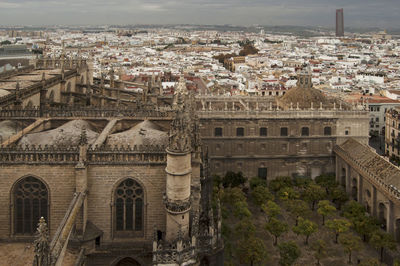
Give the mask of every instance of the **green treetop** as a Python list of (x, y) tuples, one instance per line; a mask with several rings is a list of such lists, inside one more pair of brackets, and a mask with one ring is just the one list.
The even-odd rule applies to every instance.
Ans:
[(351, 225), (351, 224), (348, 220), (344, 219), (334, 219), (326, 222), (326, 226), (335, 233), (335, 243), (338, 243), (338, 238), (340, 234), (348, 231)]
[(298, 235), (303, 235), (306, 237), (305, 240), (305, 244), (308, 245), (308, 240), (311, 234), (317, 232), (318, 228), (317, 224), (307, 219), (300, 217), (298, 221), (298, 225), (293, 227), (293, 232), (297, 234)]

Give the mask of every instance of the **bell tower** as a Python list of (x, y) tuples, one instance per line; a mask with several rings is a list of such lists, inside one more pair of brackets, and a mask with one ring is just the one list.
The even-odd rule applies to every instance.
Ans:
[(191, 177), (192, 171), (191, 156), (192, 148), (191, 150), (190, 122), (189, 109), (187, 103), (187, 90), (184, 78), (182, 76), (175, 91), (174, 104), (174, 108), (176, 112), (174, 120), (172, 121), (169, 133), (169, 144), (166, 150), (167, 154), (166, 181), (166, 193), (164, 199), (165, 206), (167, 211), (166, 224), (166, 241), (173, 241), (179, 237), (185, 238), (189, 236), (189, 217), (191, 206)]
[(311, 71), (308, 67), (307, 70), (304, 70), (298, 73), (297, 79), (297, 87), (300, 88), (312, 88), (313, 84), (312, 83), (312, 76)]

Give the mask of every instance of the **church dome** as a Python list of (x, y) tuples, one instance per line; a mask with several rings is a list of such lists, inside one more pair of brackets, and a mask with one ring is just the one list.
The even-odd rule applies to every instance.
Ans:
[(287, 110), (291, 108), (296, 109), (297, 107), (300, 109), (310, 109), (312, 103), (314, 108), (319, 108), (321, 104), (323, 108), (333, 108), (335, 102), (338, 108), (339, 106), (339, 100), (334, 98), (330, 98), (324, 95), (320, 90), (313, 88), (312, 84), (311, 75), (309, 72), (301, 72), (298, 76), (297, 87), (291, 89), (282, 96), (277, 99), (277, 103), (280, 108), (284, 110)]
[(0, 142), (4, 141), (5, 140), (11, 136), (15, 134), (23, 129), (16, 121), (9, 120), (5, 120), (0, 122)]
[(88, 144), (93, 144), (97, 138), (99, 134), (93, 130), (92, 126), (86, 121), (82, 120), (74, 120), (69, 122), (68, 122), (58, 128), (42, 132), (28, 134), (21, 138), (20, 142), (18, 143), (24, 146), (27, 145), (40, 145), (43, 147), (46, 145), (63, 146), (67, 147), (72, 146), (78, 146), (82, 130), (86, 130), (87, 140), (88, 138)]
[(107, 140), (106, 144), (113, 146), (125, 146), (129, 145), (132, 147), (136, 145), (153, 145), (166, 146), (168, 143), (168, 136), (167, 132), (162, 131), (161, 128), (152, 122), (147, 120), (146, 120), (136, 125), (130, 129), (122, 132), (110, 135)]

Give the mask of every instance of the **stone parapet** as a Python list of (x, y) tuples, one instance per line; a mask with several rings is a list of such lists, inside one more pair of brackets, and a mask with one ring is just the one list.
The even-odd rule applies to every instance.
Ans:
[(175, 214), (173, 215), (184, 213), (190, 210), (191, 206), (191, 202), (190, 198), (186, 200), (181, 201), (175, 200), (169, 200), (165, 194), (163, 200), (167, 211), (170, 213)]
[[(54, 117), (52, 118), (68, 117), (72, 118), (83, 117), (92, 118), (90, 117), (101, 118), (105, 118), (116, 117), (121, 118), (125, 117), (156, 118), (167, 118), (169, 119), (172, 115), (172, 111), (164, 110), (165, 111), (150, 110), (146, 110), (124, 107), (119, 108), (115, 108), (85, 107), (65, 107), (61, 108), (51, 108), (42, 110), (42, 115), (45, 117)], [(16, 109), (6, 108), (0, 109), (0, 118), (36, 118), (41, 116), (40, 112), (41, 112), (40, 108), (36, 108), (32, 108), (24, 109)], [(0, 106), (1, 104), (1, 98), (0, 100)]]
[[(104, 146), (96, 147), (88, 146), (86, 164), (146, 164), (150, 163), (155, 164), (166, 164), (166, 156), (165, 147), (161, 146), (140, 145), (135, 147), (125, 146), (127, 147), (116, 147)], [(26, 146), (17, 145), (13, 146), (7, 147), (0, 146), (0, 163), (5, 164), (75, 164), (79, 162), (79, 151), (78, 147), (70, 147), (40, 146)]]
[[(40, 92), (44, 86), (46, 88), (51, 87), (61, 82), (63, 79), (62, 75), (58, 75), (54, 77), (53, 77), (42, 82), (37, 82), (25, 88), (20, 89), (19, 93), (19, 97), (20, 99), (24, 99), (29, 97)], [(9, 94), (2, 97), (0, 97), (0, 106), (5, 106), (9, 105), (14, 102), (16, 98), (16, 94)], [(65, 72), (64, 76), (64, 80), (71, 78), (77, 75), (78, 73), (77, 69), (73, 69), (66, 72)]]
[(336, 119), (345, 117), (348, 118), (368, 118), (369, 112), (364, 110), (320, 110), (316, 109), (312, 110), (283, 110), (276, 109), (272, 110), (266, 110), (254, 111), (256, 110), (245, 111), (239, 110), (231, 111), (209, 110), (197, 111), (198, 116), (201, 120), (212, 119), (258, 119), (262, 118), (275, 119), (299, 119), (303, 118), (310, 119)]
[[(371, 172), (367, 168), (363, 167), (361, 163), (354, 159), (352, 157), (350, 154), (339, 146), (335, 146), (333, 150), (338, 156), (348, 163), (355, 169), (365, 178), (372, 184), (376, 185), (376, 187), (392, 200), (396, 201), (400, 200), (400, 190), (394, 186), (385, 182), (385, 180)], [(384, 158), (381, 159), (384, 160)]]

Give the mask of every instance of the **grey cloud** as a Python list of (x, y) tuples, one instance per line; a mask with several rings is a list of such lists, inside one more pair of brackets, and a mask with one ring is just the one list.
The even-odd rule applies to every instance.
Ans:
[(400, 27), (400, 22), (397, 18), (400, 8), (398, 0), (337, 0), (205, 0), (0, 0), (0, 25), (25, 24), (37, 25), (44, 24), (150, 24), (175, 23), (212, 24), (249, 24), (288, 25), (292, 24), (299, 25), (310, 25), (333, 26), (335, 9), (343, 7), (345, 11), (345, 22), (347, 26), (367, 26)]

